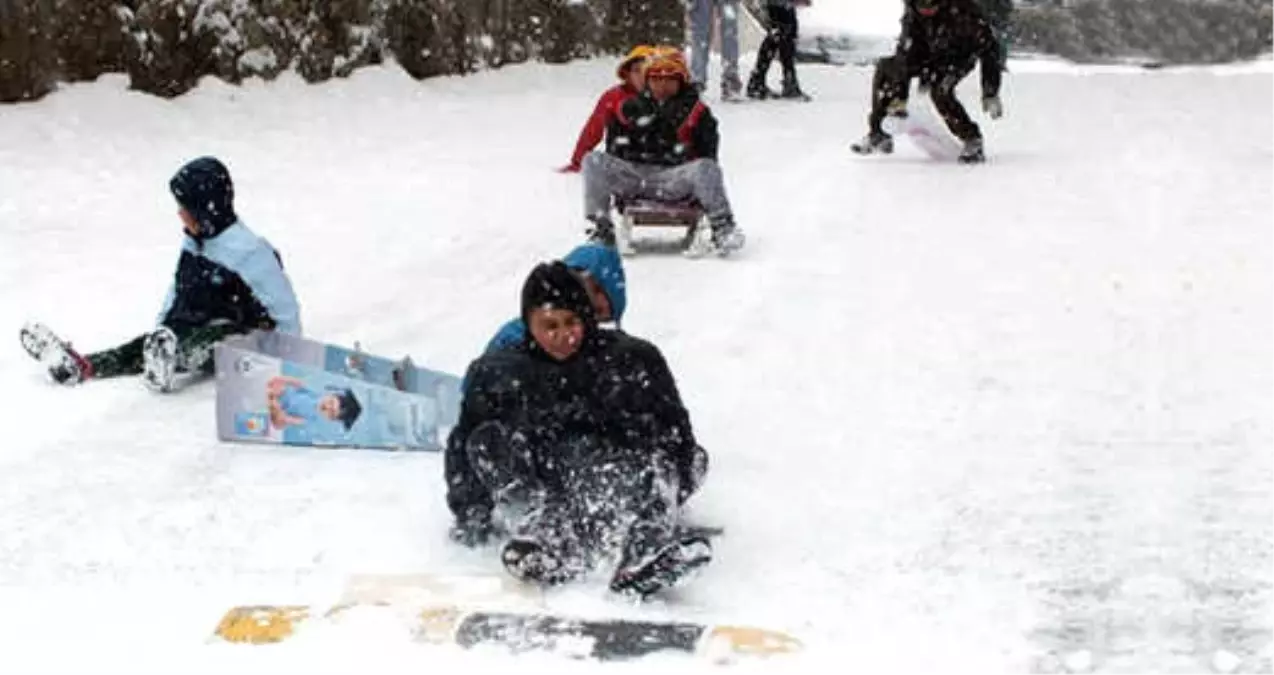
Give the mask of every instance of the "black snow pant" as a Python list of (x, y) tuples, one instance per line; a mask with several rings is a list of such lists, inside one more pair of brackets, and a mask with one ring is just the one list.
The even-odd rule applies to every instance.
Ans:
[(788, 92), (798, 89), (795, 66), (796, 43), (798, 34), (797, 14), (795, 7), (770, 4), (766, 6), (769, 23), (766, 35), (759, 48), (753, 72), (748, 87), (755, 88), (763, 87), (772, 61), (777, 53), (783, 73), (783, 89)]
[(889, 106), (896, 102), (904, 104), (909, 100), (910, 83), (913, 78), (919, 78), (922, 86), (929, 87), (930, 96), (935, 108), (953, 135), (963, 141), (983, 138), (980, 128), (970, 117), (955, 95), (956, 86), (972, 72), (976, 64), (975, 59), (965, 63), (933, 66), (925, 63), (911, 63), (894, 56), (879, 59), (873, 76), (872, 93), (872, 105), (868, 121), (870, 131), (874, 134), (884, 135), (882, 123), (888, 113)]
[[(214, 323), (208, 325), (194, 326), (179, 324), (169, 325), (178, 339), (178, 356), (179, 370), (190, 372), (198, 370), (210, 375), (213, 367), (213, 348), (216, 343), (228, 336), (248, 332), (230, 323)], [(147, 334), (143, 334), (117, 347), (85, 355), (93, 370), (93, 378), (98, 379), (142, 374), (143, 368), (143, 347)]]
[(511, 506), (516, 513), (509, 533), (512, 539), (532, 542), (558, 562), (567, 578), (585, 573), (610, 552), (619, 550), (624, 560), (637, 560), (671, 542), (676, 534), (678, 482), (676, 470), (662, 457), (610, 447), (604, 441), (587, 438), (546, 446), (547, 453), (538, 451), (534, 433), (515, 432), (499, 422), (487, 422), (476, 428), (465, 443), (471, 465), (498, 505)]

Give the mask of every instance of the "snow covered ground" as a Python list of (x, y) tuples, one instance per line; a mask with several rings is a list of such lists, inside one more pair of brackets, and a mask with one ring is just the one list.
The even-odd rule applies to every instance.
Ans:
[[(1007, 117), (985, 125), (990, 163), (977, 167), (932, 164), (901, 140), (893, 158), (853, 158), (846, 145), (864, 132), (869, 71), (806, 66), (801, 73), (815, 103), (718, 105), (728, 186), (750, 246), (738, 259), (691, 261), (663, 254), (631, 260), (628, 328), (664, 349), (713, 463), (707, 487), (692, 501), (691, 518), (729, 528), (707, 573), (666, 603), (636, 609), (606, 598), (599, 579), (549, 597), (560, 610), (758, 623), (798, 634), (808, 647), (795, 664), (824, 663), (852, 671), (1272, 671), (1272, 374), (1272, 84), (1268, 61), (1249, 68), (1143, 73), (1015, 67), (1004, 88)], [(595, 664), (477, 655), (409, 645), (394, 630), (260, 648), (206, 644), (222, 610), (243, 603), (316, 601), (336, 593), (350, 574), (498, 570), (493, 554), (449, 546), (439, 455), (237, 447), (214, 439), (212, 382), (173, 397), (155, 397), (131, 379), (61, 389), (47, 383), (15, 341), (22, 321), (41, 319), (85, 349), (109, 346), (151, 326), (178, 248), (178, 223), (166, 180), (183, 161), (206, 152), (225, 159), (237, 179), (239, 214), (283, 250), (310, 335), (459, 372), (517, 306), (519, 283), (536, 261), (564, 254), (582, 235), (580, 179), (555, 173), (613, 68), (609, 62), (529, 66), (418, 83), (391, 68), (362, 70), (349, 80), (308, 87), (293, 77), (235, 88), (213, 81), (172, 102), (126, 91), (120, 76), (68, 87), (35, 104), (0, 107), (0, 319), (14, 341), (0, 355), (6, 437), (0, 450), (0, 672), (421, 672), (480, 664), (506, 672), (596, 670)]]

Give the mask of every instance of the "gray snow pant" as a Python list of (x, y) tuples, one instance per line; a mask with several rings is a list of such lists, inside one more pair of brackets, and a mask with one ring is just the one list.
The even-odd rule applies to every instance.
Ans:
[(595, 151), (585, 157), (582, 168), (584, 187), (585, 217), (593, 222), (604, 221), (608, 222), (612, 198), (627, 199), (638, 197), (669, 201), (679, 201), (692, 197), (700, 203), (714, 229), (733, 224), (733, 216), (726, 193), (723, 174), (718, 163), (710, 159), (698, 159), (676, 166), (664, 166), (633, 163), (603, 152)]
[(708, 67), (711, 48), (712, 23), (714, 8), (719, 14), (720, 46), (724, 70), (723, 82), (732, 81), (737, 83), (739, 79), (738, 61), (739, 57), (738, 24), (739, 0), (693, 0), (690, 10), (691, 36), (691, 81), (706, 85), (708, 78)]
[(659, 456), (607, 447), (588, 438), (553, 446), (551, 459), (536, 451), (527, 434), (512, 432), (500, 422), (487, 422), (476, 428), (465, 445), (469, 458), (481, 481), (494, 493), (496, 502), (515, 501), (516, 518), (509, 529), (513, 538), (533, 541), (560, 563), (569, 577), (587, 572), (603, 556), (620, 549), (626, 559), (638, 559), (673, 540), (676, 529), (678, 481), (675, 469)]

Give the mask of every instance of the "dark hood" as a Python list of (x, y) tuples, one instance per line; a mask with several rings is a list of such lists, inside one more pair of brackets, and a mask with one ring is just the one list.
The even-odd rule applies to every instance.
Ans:
[(581, 347), (581, 353), (588, 346), (597, 331), (595, 314), (590, 298), (582, 283), (566, 264), (560, 261), (538, 264), (528, 276), (523, 286), (521, 300), (521, 318), (527, 327), (526, 345), (533, 354), (543, 355), (530, 330), (530, 314), (533, 309), (546, 306), (571, 311), (578, 315), (584, 323), (584, 343)]
[(214, 157), (202, 157), (185, 164), (170, 180), (170, 189), (178, 203), (194, 217), (198, 224), (199, 233), (196, 239), (209, 239), (215, 237), (239, 220), (233, 209), (234, 188), (228, 169)]

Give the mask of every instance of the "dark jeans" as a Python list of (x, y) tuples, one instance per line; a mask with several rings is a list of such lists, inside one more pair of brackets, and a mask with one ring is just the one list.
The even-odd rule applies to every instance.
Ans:
[(887, 113), (888, 106), (895, 101), (906, 102), (909, 98), (910, 80), (918, 77), (923, 85), (930, 87), (930, 96), (936, 109), (953, 135), (964, 141), (982, 138), (980, 128), (970, 117), (955, 95), (956, 86), (975, 68), (975, 62), (952, 64), (943, 64), (936, 67), (923, 63), (910, 63), (891, 56), (879, 60), (873, 76), (872, 95), (872, 106), (868, 121), (870, 131), (876, 134), (883, 134), (882, 123)]
[[(233, 324), (220, 323), (211, 325), (195, 326), (174, 324), (169, 326), (178, 337), (178, 362), (183, 372), (199, 370), (212, 375), (214, 347), (216, 343), (230, 335), (247, 332)], [(147, 337), (143, 334), (119, 346), (85, 356), (92, 366), (94, 378), (107, 378), (140, 374), (143, 370), (143, 345)]]
[(795, 56), (798, 31), (797, 17), (795, 8), (772, 5), (766, 5), (769, 23), (766, 35), (759, 48), (752, 81), (763, 85), (771, 63), (777, 53), (784, 75), (784, 84), (795, 83)]
[(621, 546), (627, 558), (639, 558), (672, 540), (677, 516), (678, 478), (672, 466), (661, 457), (646, 453), (611, 447), (604, 441), (587, 437), (559, 443), (536, 437), (535, 433), (514, 432), (500, 422), (487, 422), (477, 427), (465, 442), (470, 464), (499, 504), (514, 504), (522, 510), (510, 533), (514, 538), (533, 541), (562, 564), (573, 576), (589, 570), (599, 557)]

